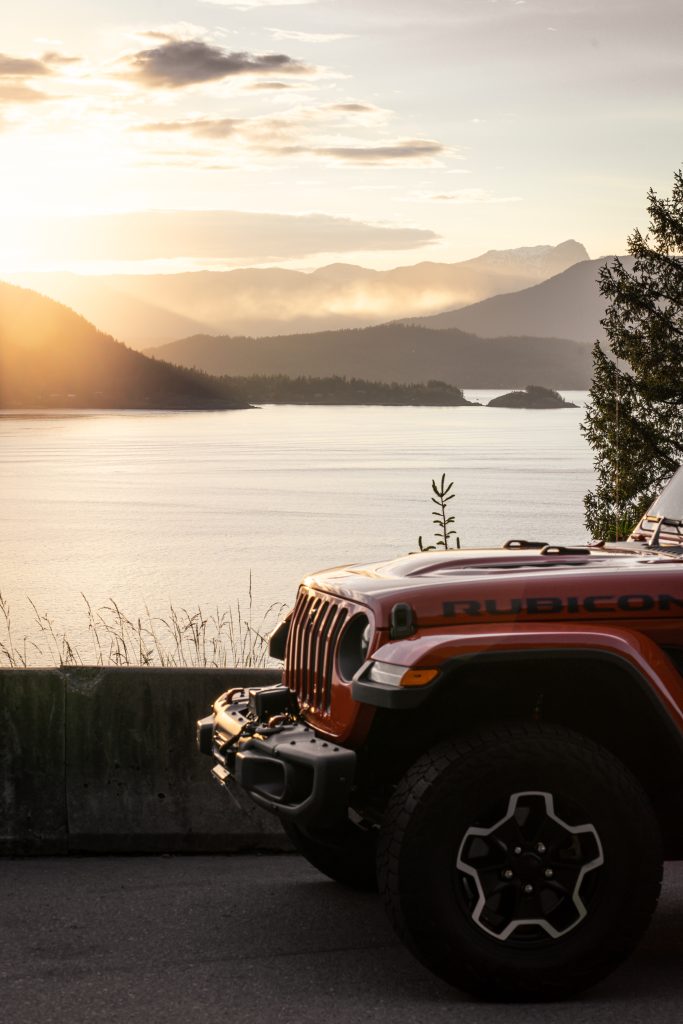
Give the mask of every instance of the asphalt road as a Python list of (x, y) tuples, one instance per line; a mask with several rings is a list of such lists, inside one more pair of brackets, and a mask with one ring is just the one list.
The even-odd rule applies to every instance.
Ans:
[(387, 1021), (393, 1024), (439, 1022), (478, 1024), (581, 1024), (585, 1022), (679, 1024), (683, 1018), (683, 865), (669, 866), (659, 914), (637, 953), (617, 972), (575, 1002), (524, 1006), (477, 1003), (429, 975), (398, 943), (376, 897), (349, 892), (323, 878), (296, 855), (37, 859), (0, 862), (0, 1019), (3, 1024), (181, 1024), (288, 1024)]

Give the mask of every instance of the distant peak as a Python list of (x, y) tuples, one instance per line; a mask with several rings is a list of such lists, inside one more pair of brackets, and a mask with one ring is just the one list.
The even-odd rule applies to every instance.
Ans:
[(548, 244), (542, 244), (534, 246), (523, 246), (505, 249), (490, 249), (484, 252), (480, 258), (513, 256), (521, 258), (528, 256), (536, 257), (552, 251), (555, 247)]
[(540, 257), (559, 256), (566, 258), (571, 255), (578, 260), (590, 259), (587, 251), (583, 245), (574, 239), (568, 239), (556, 245), (546, 244), (531, 246), (523, 246), (507, 249), (489, 249), (479, 258), (502, 258), (511, 257), (519, 260), (530, 259), (535, 260)]
[(370, 273), (371, 271), (358, 265), (339, 262), (329, 264), (312, 271), (312, 274), (318, 276), (329, 276), (356, 275), (359, 271), (363, 273)]
[(590, 259), (584, 245), (570, 238), (555, 246), (549, 245), (528, 246), (504, 250), (490, 250), (472, 261), (471, 265), (479, 265), (490, 268), (514, 270), (550, 277), (562, 272), (575, 264)]
[(554, 247), (555, 253), (565, 256), (569, 254), (576, 257), (576, 262), (591, 259), (584, 245), (574, 239), (568, 239)]

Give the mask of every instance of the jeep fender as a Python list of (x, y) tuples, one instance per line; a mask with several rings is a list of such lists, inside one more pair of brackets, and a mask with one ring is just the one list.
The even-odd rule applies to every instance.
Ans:
[(459, 673), (464, 669), (491, 662), (510, 663), (542, 659), (547, 661), (594, 660), (615, 663), (630, 676), (651, 702), (667, 715), (669, 725), (674, 725), (679, 739), (683, 742), (683, 679), (670, 659), (658, 645), (641, 633), (619, 626), (566, 624), (559, 628), (553, 624), (511, 624), (490, 625), (478, 630), (459, 628), (443, 632), (423, 632), (413, 637), (381, 645), (358, 672), (351, 687), (354, 699), (362, 703), (393, 709), (416, 708), (444, 687), (457, 685)]

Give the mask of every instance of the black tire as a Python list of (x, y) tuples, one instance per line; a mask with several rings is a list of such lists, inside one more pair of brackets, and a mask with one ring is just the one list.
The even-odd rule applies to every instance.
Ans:
[(295, 847), (315, 868), (335, 881), (347, 887), (362, 891), (377, 891), (376, 853), (377, 847), (377, 830), (366, 830), (349, 821), (346, 826), (335, 829), (309, 831), (293, 822), (283, 820), (282, 825), (287, 835)]
[(633, 775), (609, 752), (581, 736), (559, 727), (531, 723), (506, 725), (436, 748), (418, 760), (399, 784), (388, 806), (378, 849), (379, 886), (396, 930), (422, 963), (450, 983), (482, 998), (509, 1001), (563, 999), (602, 979), (631, 952), (645, 930), (655, 908), (661, 884), (662, 860), (660, 830), (649, 800)]

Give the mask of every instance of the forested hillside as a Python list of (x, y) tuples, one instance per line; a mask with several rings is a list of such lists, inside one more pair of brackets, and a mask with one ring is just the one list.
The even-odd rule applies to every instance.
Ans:
[(29, 290), (0, 282), (0, 408), (52, 407), (155, 408), (236, 407), (244, 404), (235, 398), (229, 386), (202, 373), (188, 370), (149, 358), (116, 341), (65, 306)]
[(457, 387), (496, 388), (525, 387), (530, 379), (543, 386), (568, 389), (580, 389), (589, 387), (591, 363), (590, 347), (568, 339), (524, 337), (482, 338), (455, 329), (433, 330), (414, 324), (392, 323), (369, 328), (256, 338), (200, 335), (191, 337), (147, 351), (156, 356), (187, 367), (195, 367), (216, 375), (249, 376), (256, 374), (323, 377), (335, 375), (385, 382), (423, 383), (437, 378)]

